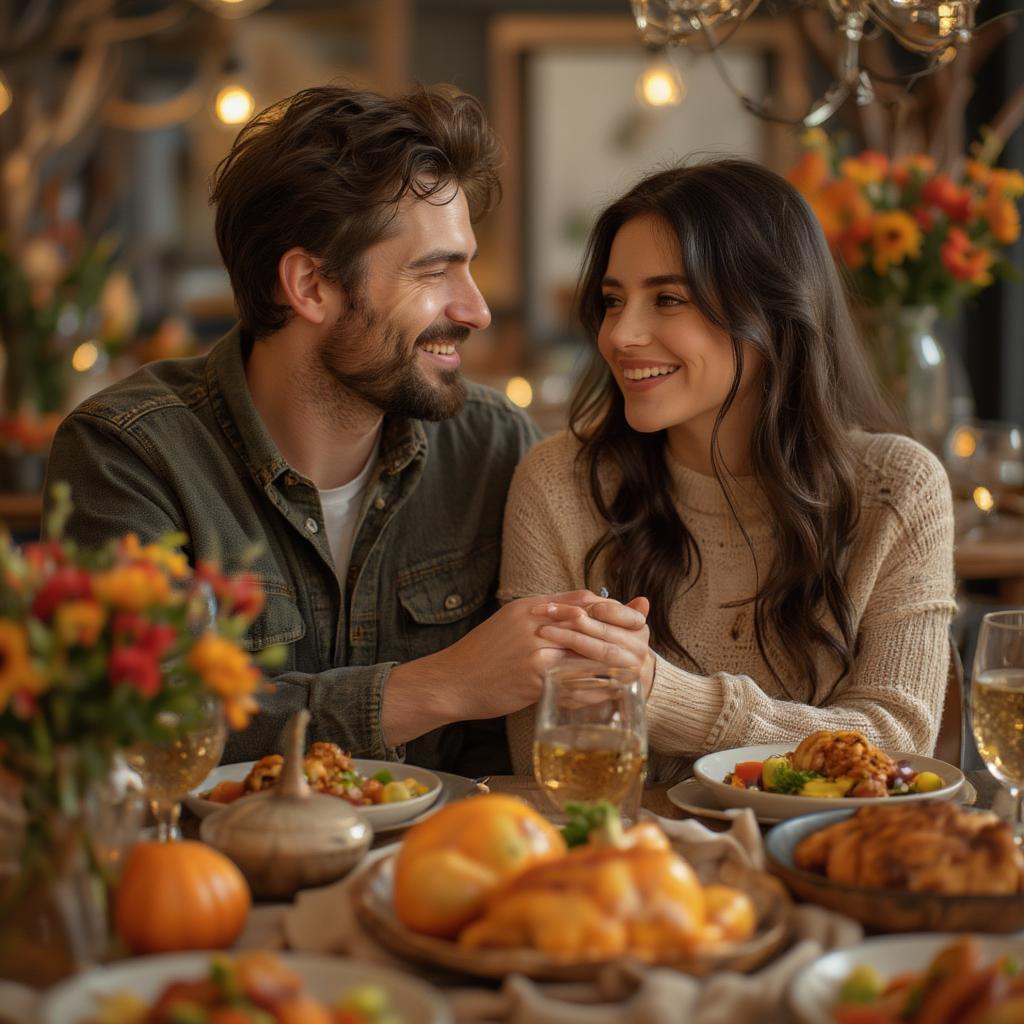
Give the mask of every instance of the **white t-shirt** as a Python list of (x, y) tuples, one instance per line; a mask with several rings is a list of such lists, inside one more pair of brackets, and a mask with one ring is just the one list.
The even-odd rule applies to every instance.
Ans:
[(360, 473), (351, 481), (339, 487), (319, 492), (328, 542), (335, 564), (335, 571), (344, 592), (347, 573), (363, 498), (377, 460), (380, 435)]

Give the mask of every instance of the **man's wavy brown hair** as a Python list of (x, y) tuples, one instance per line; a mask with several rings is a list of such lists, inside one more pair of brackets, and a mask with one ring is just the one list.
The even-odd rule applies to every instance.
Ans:
[(407, 195), (440, 202), (452, 183), (464, 190), (474, 221), (490, 209), (500, 197), (497, 142), (478, 101), (450, 86), (425, 87), (394, 98), (337, 85), (307, 89), (258, 113), (245, 126), (213, 174), (211, 202), (216, 205), (215, 236), (233, 288), (243, 330), (253, 338), (263, 337), (285, 326), (291, 310), (277, 301), (278, 261), (286, 250), (299, 246), (321, 260), (321, 272), (357, 294), (367, 248), (386, 237), (400, 201)]
[[(718, 429), (739, 391), (745, 350), (755, 349), (762, 358), (760, 407), (751, 439), (751, 469), (773, 515), (776, 552), (772, 566), (756, 566), (755, 593), (750, 595), (757, 646), (780, 686), (787, 689), (767, 650), (770, 636), (801, 677), (817, 687), (816, 652), (826, 648), (839, 663), (837, 682), (852, 668), (856, 641), (853, 613), (845, 579), (860, 508), (851, 429), (899, 430), (893, 413), (882, 398), (858, 343), (840, 280), (816, 217), (795, 188), (770, 170), (748, 161), (727, 159), (663, 171), (646, 178), (602, 213), (592, 232), (578, 296), (580, 319), (595, 340), (605, 315), (602, 286), (614, 237), (625, 222), (644, 214), (660, 217), (677, 241), (691, 299), (709, 323), (730, 336), (736, 369), (732, 386), (716, 418), (710, 444), (710, 462), (753, 556), (751, 541), (738, 517), (718, 443)], [(665, 452), (666, 432), (639, 433), (625, 419), (623, 396), (604, 360), (595, 352), (594, 363), (575, 394), (570, 414), (571, 429), (581, 442), (580, 463), (590, 494), (608, 527), (586, 556), (586, 574), (591, 580), (602, 552), (608, 560), (604, 572), (616, 595), (645, 595), (652, 601), (649, 621), (655, 648), (704, 672), (715, 668), (698, 664), (669, 626), (669, 607), (678, 594), (695, 583), (701, 571), (701, 551), (677, 512)], [(612, 496), (602, 484), (608, 470), (620, 483)]]

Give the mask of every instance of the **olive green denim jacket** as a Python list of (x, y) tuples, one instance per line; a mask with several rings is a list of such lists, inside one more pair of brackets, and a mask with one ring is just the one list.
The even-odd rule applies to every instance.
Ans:
[(245, 552), (261, 551), (251, 568), (262, 576), (267, 605), (247, 636), (250, 650), (287, 644), (286, 663), (250, 728), (230, 739), (225, 761), (252, 759), (278, 749), (287, 715), (301, 706), (311, 709), (310, 739), (332, 740), (361, 757), (398, 759), (473, 775), (509, 769), (503, 721), (453, 724), (394, 750), (385, 747), (381, 729), (382, 697), (392, 666), (448, 647), (496, 610), (499, 547), (506, 494), (515, 465), (540, 434), (530, 420), (497, 392), (469, 383), (465, 407), (453, 418), (435, 423), (385, 417), (378, 462), (366, 492), (343, 595), (336, 577), (317, 489), (287, 465), (253, 406), (245, 375), (246, 346), (236, 327), (204, 357), (154, 363), (84, 402), (61, 425), (52, 448), (47, 481), (68, 480), (74, 507), (67, 534), (83, 545), (96, 545), (131, 530), (147, 541), (173, 530), (187, 533), (189, 560), (219, 560), (229, 572), (240, 568)]

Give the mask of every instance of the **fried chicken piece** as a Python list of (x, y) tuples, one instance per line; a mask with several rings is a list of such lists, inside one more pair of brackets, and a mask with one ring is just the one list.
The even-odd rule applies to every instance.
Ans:
[(245, 792), (258, 792), (272, 788), (276, 783), (281, 773), (283, 762), (283, 756), (275, 754), (265, 756), (258, 760), (249, 772), (245, 780)]
[(1024, 888), (1024, 860), (1008, 825), (990, 812), (969, 812), (949, 802), (932, 801), (918, 804), (863, 808), (850, 818), (806, 837), (797, 847), (793, 858), (798, 867), (825, 874), (832, 881), (859, 886), (954, 894), (1012, 894)]
[(464, 928), (458, 941), (468, 948), (536, 948), (555, 956), (577, 959), (603, 959), (628, 952), (645, 959), (671, 958), (705, 947), (749, 937), (756, 925), (756, 916), (746, 894), (717, 886), (711, 903), (689, 865), (670, 849), (656, 848), (645, 839), (630, 848), (591, 846), (576, 849), (564, 857), (530, 868), (492, 898), (482, 918)]
[(896, 765), (892, 758), (868, 741), (864, 734), (854, 731), (835, 730), (813, 732), (801, 742), (791, 757), (792, 766), (799, 771), (815, 771), (830, 778), (849, 777), (858, 780), (848, 795), (852, 797), (880, 797), (888, 795), (888, 781), (895, 773)]

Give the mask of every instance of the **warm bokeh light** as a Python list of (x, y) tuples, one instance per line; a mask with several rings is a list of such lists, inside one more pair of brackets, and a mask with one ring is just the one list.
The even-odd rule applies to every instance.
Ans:
[(953, 452), (957, 457), (965, 459), (969, 458), (975, 453), (977, 446), (977, 440), (975, 434), (970, 429), (959, 429), (954, 434), (951, 447)]
[(522, 377), (511, 377), (506, 385), (505, 394), (512, 403), (521, 408), (526, 408), (531, 405), (533, 398), (533, 390), (529, 381)]
[(989, 489), (983, 486), (979, 486), (974, 489), (972, 496), (977, 507), (983, 512), (990, 512), (994, 508), (995, 502), (992, 494)]
[(666, 62), (658, 62), (647, 67), (641, 75), (638, 85), (639, 96), (644, 102), (653, 107), (675, 106), (681, 103), (685, 95), (685, 86), (681, 77), (674, 67)]
[(5, 77), (0, 72), (0, 115), (6, 112), (11, 105), (13, 99), (11, 90)]
[(72, 366), (75, 371), (81, 372), (85, 372), (91, 369), (96, 363), (100, 354), (99, 346), (93, 341), (87, 341), (79, 345), (75, 350), (72, 356)]
[(215, 105), (216, 115), (221, 122), (227, 125), (241, 124), (247, 121), (253, 112), (255, 104), (252, 94), (242, 86), (237, 84), (232, 84), (221, 89), (217, 95)]

